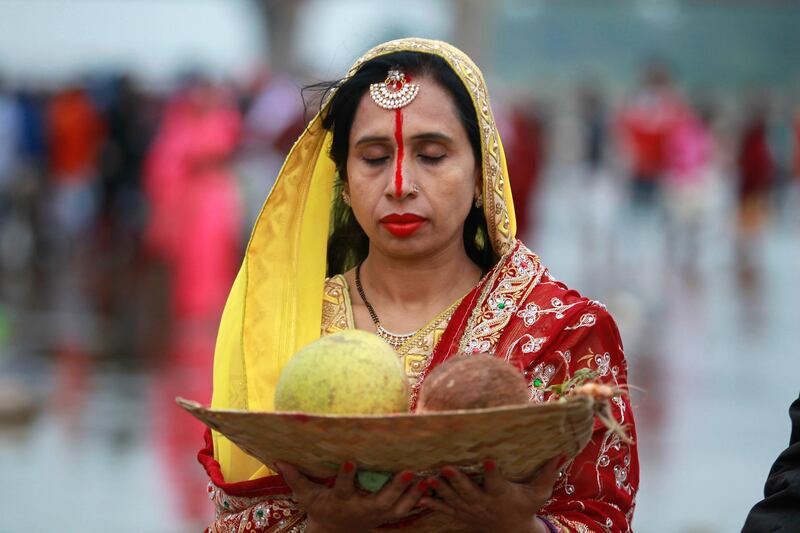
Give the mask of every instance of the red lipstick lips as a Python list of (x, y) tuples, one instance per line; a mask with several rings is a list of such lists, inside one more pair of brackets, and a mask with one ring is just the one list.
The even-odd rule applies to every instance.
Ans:
[(389, 232), (398, 237), (408, 237), (414, 233), (426, 222), (426, 218), (413, 214), (390, 214), (379, 220)]

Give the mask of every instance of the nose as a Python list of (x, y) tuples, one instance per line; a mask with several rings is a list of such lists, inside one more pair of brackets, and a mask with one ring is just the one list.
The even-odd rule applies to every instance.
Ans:
[(415, 186), (413, 178), (413, 170), (408, 162), (403, 160), (402, 153), (400, 152), (395, 162), (394, 168), (387, 180), (386, 194), (396, 199), (403, 199), (411, 195), (416, 194), (417, 189)]

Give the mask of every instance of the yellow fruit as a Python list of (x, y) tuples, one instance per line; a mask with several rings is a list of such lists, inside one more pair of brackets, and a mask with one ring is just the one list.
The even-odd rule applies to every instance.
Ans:
[(331, 414), (382, 414), (408, 411), (409, 385), (399, 358), (392, 348), (376, 335), (359, 330), (348, 330), (320, 338), (304, 347), (291, 358), (283, 370), (277, 383), (274, 403), (276, 411), (288, 411)]

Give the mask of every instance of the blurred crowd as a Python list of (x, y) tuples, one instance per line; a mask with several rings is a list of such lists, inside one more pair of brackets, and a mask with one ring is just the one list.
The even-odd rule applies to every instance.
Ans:
[[(125, 357), (151, 357), (179, 330), (213, 332), (252, 225), (285, 156), (317, 104), (303, 101), (300, 80), (259, 71), (245, 82), (223, 82), (188, 73), (170, 90), (145, 89), (129, 76), (92, 76), (78, 83), (46, 89), (0, 86), (0, 305), (58, 311), (51, 344)], [(711, 95), (686, 96), (663, 61), (653, 60), (643, 65), (638, 82), (623, 94), (605, 94), (599, 83), (584, 82), (561, 101), (548, 101), (537, 95), (501, 98), (494, 102), (512, 179), (520, 235), (536, 247), (543, 181), (558, 181), (567, 171), (578, 175), (578, 218), (584, 255), (612, 263), (619, 258), (619, 227), (638, 228), (641, 240), (663, 233), (671, 266), (693, 273), (701, 256), (704, 236), (721, 212), (736, 225), (736, 265), (744, 283), (758, 275), (760, 234), (774, 213), (795, 212), (800, 171), (800, 112), (793, 114), (790, 106), (772, 106), (769, 92), (750, 91), (725, 113)], [(558, 133), (559, 115), (570, 114), (575, 124), (572, 138)], [(557, 161), (558, 143), (572, 144), (573, 165)], [(715, 207), (726, 194), (731, 200), (727, 214)], [(74, 320), (88, 313), (101, 317), (100, 323)], [(636, 230), (625, 248), (637, 253)]]
[[(63, 388), (78, 387), (87, 368), (100, 357), (157, 370), (157, 398), (166, 405), (176, 394), (207, 402), (210, 397), (210, 369), (217, 323), (251, 227), (285, 157), (315, 106), (304, 106), (297, 78), (260, 72), (245, 83), (221, 82), (196, 74), (186, 75), (169, 91), (146, 89), (128, 76), (95, 76), (76, 83), (47, 89), (0, 85), (0, 326), (21, 315), (19, 310), (47, 313), (48, 331), (35, 321), (10, 327), (0, 327), (0, 340), (8, 346), (33, 339), (60, 364)], [(775, 215), (797, 212), (800, 181), (800, 117), (787, 106), (772, 106), (770, 93), (754, 91), (736, 100), (735, 112), (724, 114), (712, 96), (687, 97), (662, 61), (651, 61), (642, 70), (639, 82), (623, 95), (606, 94), (598, 83), (581, 83), (563, 104), (528, 95), (494, 101), (511, 175), (520, 234), (536, 249), (541, 189), (567, 167), (556, 164), (558, 112), (572, 108), (576, 134), (571, 138), (580, 189), (580, 220), (585, 258), (613, 263), (621, 245), (616, 229), (622, 224), (635, 229), (629, 248), (661, 228), (672, 265), (690, 275), (697, 268), (705, 233), (725, 191), (732, 200), (727, 214), (736, 226), (735, 264), (743, 284), (758, 277), (760, 236)], [(187, 488), (175, 493), (187, 495), (203, 480), (191, 454), (198, 446), (199, 427), (176, 409), (164, 409), (156, 423), (163, 429), (165, 460), (176, 483)], [(204, 516), (208, 511), (202, 499), (187, 497), (183, 505), (187, 516)]]

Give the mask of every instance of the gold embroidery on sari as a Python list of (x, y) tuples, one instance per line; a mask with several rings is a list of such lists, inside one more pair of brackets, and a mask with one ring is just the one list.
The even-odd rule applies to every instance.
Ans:
[(396, 350), (398, 354), (402, 359), (407, 376), (412, 387), (417, 383), (420, 375), (425, 369), (435, 348), (447, 327), (452, 316), (462, 299), (461, 298), (432, 320)]
[(354, 321), (352, 315), (347, 284), (345, 278), (341, 275), (337, 275), (325, 280), (323, 296), (321, 335), (326, 335), (354, 328)]
[(544, 274), (545, 270), (538, 257), (521, 244), (512, 253), (511, 260), (501, 259), (491, 279), (487, 282), (481, 295), (473, 310), (460, 343), (460, 351), (470, 353), (490, 353), (506, 326)]
[[(426, 368), (430, 357), (448, 325), (451, 317), (460, 303), (461, 297), (447, 309), (435, 317), (401, 345), (396, 351), (401, 360), (407, 377), (412, 386), (416, 384), (420, 375)], [(354, 328), (355, 324), (352, 311), (352, 306), (349, 296), (349, 287), (343, 275), (336, 275), (326, 280), (324, 289), (321, 334), (326, 335)]]
[(208, 483), (208, 494), (215, 507), (215, 522), (205, 530), (210, 533), (237, 533), (252, 530), (256, 528), (267, 533), (290, 532), (301, 532), (306, 530), (306, 514), (300, 506), (292, 497), (283, 495), (254, 497), (230, 496), (211, 482)]

